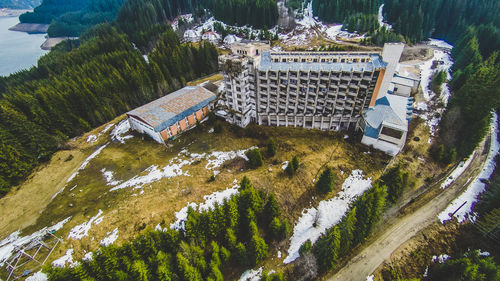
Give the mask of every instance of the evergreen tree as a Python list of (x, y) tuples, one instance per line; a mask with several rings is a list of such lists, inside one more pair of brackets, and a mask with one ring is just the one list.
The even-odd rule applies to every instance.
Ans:
[(275, 139), (271, 137), (268, 142), (267, 147), (267, 155), (268, 157), (272, 157), (275, 156), (276, 152), (276, 145), (277, 147), (276, 141)]
[(324, 194), (328, 193), (333, 190), (333, 184), (334, 178), (333, 173), (330, 167), (327, 167), (322, 173), (316, 185), (317, 190)]

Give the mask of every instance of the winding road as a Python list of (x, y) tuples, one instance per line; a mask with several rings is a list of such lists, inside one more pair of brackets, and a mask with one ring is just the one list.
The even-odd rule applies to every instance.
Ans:
[(334, 281), (364, 281), (381, 264), (390, 257), (393, 252), (419, 232), (438, 220), (437, 215), (445, 209), (449, 203), (465, 190), (469, 183), (471, 178), (475, 178), (482, 168), (488, 153), (491, 138), (489, 134), (474, 153), (474, 158), (468, 168), (449, 186), (438, 195), (421, 207), (412, 213), (396, 219), (374, 238), (369, 245), (365, 247), (362, 251), (348, 262), (344, 267), (334, 274), (325, 278), (325, 280)]

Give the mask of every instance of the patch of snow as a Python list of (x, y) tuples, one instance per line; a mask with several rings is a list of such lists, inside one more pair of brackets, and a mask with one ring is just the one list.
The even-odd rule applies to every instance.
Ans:
[(282, 164), (281, 168), (283, 169), (281, 170), (286, 170), (287, 167), (289, 163), (289, 161), (284, 161)]
[(279, 259), (280, 257), (281, 259), (282, 255), (281, 251), (278, 251), (277, 256)]
[(68, 178), (66, 182), (69, 182), (74, 179), (79, 172), (80, 171), (84, 169), (90, 161), (91, 160), (99, 155), (104, 148), (109, 144), (107, 143), (100, 147), (84, 160), (84, 161), (75, 173), (74, 173)]
[(350, 138), (349, 137), (346, 133), (343, 138), (346, 139)]
[(192, 14), (183, 14), (185, 15), (181, 15), (174, 19), (171, 24), (173, 30), (176, 31), (178, 30), (178, 24), (180, 19), (182, 19), (186, 23), (188, 24), (194, 21)]
[(43, 238), (48, 232), (54, 232), (62, 228), (72, 217), (69, 217), (65, 219), (50, 227), (45, 227), (35, 232), (30, 235), (21, 237), (19, 235), (19, 230), (12, 233), (6, 238), (0, 242), (0, 267), (2, 267), (7, 259), (10, 258), (15, 247), (23, 246), (35, 240)]
[[(362, 170), (353, 170), (350, 176), (346, 179), (342, 185), (342, 189), (336, 197), (326, 200), (321, 201), (317, 209), (313, 207), (303, 210), (302, 215), (298, 220), (294, 227), (293, 235), (290, 240), (290, 246), (288, 250), (288, 256), (282, 261), (286, 264), (292, 262), (299, 257), (299, 250), (302, 244), (308, 240), (314, 244), (320, 236), (326, 232), (326, 230), (339, 223), (344, 216), (348, 211), (351, 203), (358, 197), (371, 187), (372, 183), (371, 178), (365, 179)], [(316, 227), (312, 226), (316, 221)]]
[(86, 140), (87, 143), (93, 143), (97, 141), (97, 136), (95, 135), (89, 135)]
[(450, 256), (446, 254), (442, 254), (439, 256), (433, 256), (432, 259), (433, 262), (443, 263), (444, 262), (450, 258)]
[(114, 176), (112, 171), (109, 171), (104, 168), (100, 170), (102, 172), (108, 186), (109, 185), (114, 186), (120, 183), (121, 181), (116, 180), (115, 181)]
[(53, 266), (62, 268), (67, 266), (65, 265), (67, 264), (71, 267), (75, 266), (77, 263), (73, 261), (73, 259), (72, 255), (74, 251), (72, 248), (66, 251), (65, 255), (53, 261), (52, 264)]
[(51, 199), (52, 200), (58, 195), (62, 192), (63, 192), (66, 186), (64, 186), (52, 196)]
[(131, 135), (122, 136), (126, 133), (130, 130), (130, 124), (127, 118), (123, 120), (111, 131), (110, 135), (112, 140), (116, 142), (125, 143), (125, 140), (134, 137)]
[(366, 281), (374, 281), (374, 275), (370, 275), (366, 277)]
[(190, 207), (194, 210), (199, 212), (206, 211), (213, 208), (217, 204), (223, 204), (224, 200), (228, 199), (239, 192), (239, 185), (235, 184), (233, 187), (220, 191), (213, 192), (212, 194), (204, 196), (204, 202), (199, 204), (193, 203), (194, 202), (189, 203), (179, 211), (175, 213), (176, 221), (171, 224), (169, 228), (179, 230), (184, 229), (184, 224), (187, 218), (188, 214), (188, 210)]
[(478, 249), (477, 251), (480, 257), (481, 256), (486, 256), (484, 257), (490, 256), (490, 253), (486, 251), (483, 252), (483, 251), (480, 250), (482, 249)]
[(457, 178), (467, 169), (471, 162), (474, 157), (474, 154), (473, 154), (469, 156), (469, 158), (464, 162), (465, 161), (461, 161), (457, 167), (458, 168), (455, 168), (447, 179), (441, 184), (441, 188), (443, 189), (447, 187)]
[(48, 276), (44, 273), (40, 271), (37, 272), (25, 279), (25, 281), (46, 281), (48, 280)]
[(99, 135), (102, 134), (106, 133), (110, 129), (116, 124), (112, 123), (110, 124), (108, 124), (99, 134)]
[[(434, 50), (433, 57), (425, 62), (418, 64), (420, 71), (421, 81), (421, 85), (423, 93), (424, 101), (415, 104), (414, 108), (421, 113), (417, 114), (424, 120), (425, 120), (430, 129), (431, 136), (430, 143), (435, 135), (441, 117), (437, 117), (436, 113), (440, 114), (437, 116), (442, 116), (445, 108), (444, 107), (438, 108), (435, 110), (430, 110), (431, 108), (436, 107), (437, 103), (442, 102), (444, 106), (446, 106), (451, 95), (447, 81), (442, 86), (439, 98), (435, 99), (436, 93), (432, 92), (429, 87), (433, 74), (437, 71), (445, 71), (447, 74), (447, 80), (451, 80), (451, 68), (453, 64), (449, 50), (454, 47), (441, 40), (432, 39), (427, 43), (430, 45), (434, 45), (447, 46), (446, 50), (438, 49), (440, 50)], [(432, 67), (435, 61), (438, 62), (436, 67), (434, 70)]]
[(107, 233), (105, 238), (100, 241), (100, 245), (104, 246), (108, 246), (114, 243), (118, 237), (118, 228), (115, 228), (114, 230)]
[(84, 261), (92, 261), (93, 259), (93, 252), (89, 252), (87, 253), (86, 253), (82, 259)]
[(213, 133), (214, 132), (214, 128), (210, 128), (208, 131), (208, 133)]
[(450, 50), (453, 48), (453, 45), (450, 44), (443, 40), (436, 39), (430, 38), (430, 40), (426, 42), (429, 46), (430, 45), (445, 49)]
[(212, 170), (221, 166), (224, 162), (240, 157), (247, 161), (248, 161), (248, 159), (245, 154), (248, 150), (254, 149), (258, 147), (254, 146), (253, 146), (251, 148), (234, 151), (229, 151), (225, 152), (221, 151), (215, 151), (210, 153), (206, 158), (208, 162), (205, 167), (206, 169), (211, 170)]
[(378, 14), (377, 16), (380, 27), (381, 27), (385, 26), (387, 30), (391, 30), (392, 29), (392, 25), (385, 23), (384, 24), (383, 12), (383, 8), (385, 4), (381, 4), (381, 5), (378, 10)]
[[(157, 165), (153, 165), (144, 170), (145, 175), (139, 176), (137, 175), (130, 179), (110, 189), (110, 191), (113, 191), (129, 187), (140, 188), (145, 185), (159, 180), (163, 178), (171, 178), (176, 177), (182, 175), (188, 175), (188, 172), (183, 172), (182, 167), (185, 165), (192, 164), (193, 160), (181, 160), (177, 158), (173, 158), (170, 162), (170, 164), (166, 166), (161, 169), (159, 169)], [(173, 163), (173, 160), (179, 160), (179, 163)]]
[(477, 198), (486, 188), (486, 184), (481, 181), (481, 179), (488, 179), (494, 171), (495, 167), (495, 158), (499, 152), (500, 144), (497, 137), (498, 131), (498, 127), (497, 123), (498, 117), (496, 113), (493, 113), (490, 123), (491, 144), (486, 161), (483, 164), (481, 171), (467, 188), (467, 190), (458, 197), (451, 203), (447, 207), (444, 211), (439, 214), (438, 217), (442, 223), (447, 220), (451, 219), (450, 214), (456, 211), (461, 206), (462, 206), (454, 215), (458, 220), (459, 222), (463, 222), (467, 219), (474, 221), (476, 218), (476, 214), (472, 211), (474, 204), (477, 200)]
[(236, 42), (239, 42), (243, 39), (235, 35), (231, 34), (227, 35), (223, 40), (224, 44), (230, 45)]
[(251, 269), (244, 271), (240, 278), (239, 281), (259, 281), (262, 275), (263, 267), (259, 267), (261, 268), (255, 270)]
[(428, 277), (428, 273), (429, 267), (427, 266), (423, 275), (423, 277)]
[(88, 236), (88, 233), (92, 225), (92, 224), (97, 225), (102, 222), (103, 218), (102, 213), (103, 215), (103, 210), (99, 209), (97, 214), (91, 218), (88, 221), (76, 226), (71, 229), (67, 237), (68, 238), (70, 238), (74, 240), (79, 240), (86, 236)]

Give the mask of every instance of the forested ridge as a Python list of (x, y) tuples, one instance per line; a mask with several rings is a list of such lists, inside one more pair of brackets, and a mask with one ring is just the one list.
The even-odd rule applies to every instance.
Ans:
[(379, 28), (379, 24), (377, 20), (377, 14), (379, 6), (382, 4), (383, 0), (313, 0), (313, 9), (314, 15), (319, 17), (319, 19), (327, 22), (344, 23), (350, 32), (356, 31), (361, 32), (372, 31)]
[(180, 44), (176, 35), (170, 27), (165, 27), (158, 37), (156, 48), (149, 56), (149, 64), (144, 59), (140, 51), (134, 48), (125, 35), (107, 23), (96, 27), (83, 37), (81, 46), (76, 47), (74, 41), (65, 41), (39, 60), (37, 67), (0, 79), (0, 160), (0, 196), (5, 195), (11, 187), (27, 177), (35, 165), (50, 158), (53, 152), (71, 138), (102, 124), (131, 109), (162, 96), (183, 86), (187, 81), (216, 71), (218, 54), (215, 46), (209, 43), (201, 43), (198, 47), (188, 44)]
[[(164, 231), (149, 231), (133, 240), (120, 246), (113, 245), (95, 250), (92, 261), (83, 261), (77, 266), (70, 268), (48, 267), (47, 271), (50, 281), (95, 280), (174, 280), (197, 281), (205, 280), (220, 281), (224, 280), (224, 273), (230, 272), (238, 273), (263, 261), (269, 253), (269, 244), (284, 239), (289, 233), (289, 223), (281, 218), (280, 207), (273, 193), (268, 195), (255, 189), (246, 176), (241, 181), (238, 194), (233, 196), (222, 204), (200, 213), (190, 208), (182, 230), (165, 229)], [(283, 280), (283, 274), (278, 271), (269, 275), (265, 274), (262, 280), (277, 281)]]
[(213, 14), (215, 18), (227, 24), (240, 26), (247, 25), (257, 28), (271, 28), (275, 25), (278, 18), (278, 13), (276, 0), (247, 0), (243, 1), (227, 0), (127, 0), (84, 0), (78, 1), (44, 0), (40, 6), (29, 12), (20, 16), (20, 21), (27, 23), (43, 23), (50, 24), (48, 32), (50, 37), (65, 36), (77, 36), (94, 25), (105, 22), (112, 22), (118, 17), (119, 26), (126, 32), (132, 29), (147, 32), (143, 27), (147, 25), (151, 26), (172, 20), (180, 14), (193, 13), (197, 19), (205, 14), (204, 10), (207, 9)]

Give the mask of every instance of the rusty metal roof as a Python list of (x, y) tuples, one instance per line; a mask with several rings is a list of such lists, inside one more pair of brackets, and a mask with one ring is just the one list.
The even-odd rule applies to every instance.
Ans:
[(183, 88), (128, 112), (127, 115), (137, 117), (155, 129), (154, 131), (159, 132), (192, 114), (206, 106), (217, 97), (215, 94), (201, 86), (187, 86)]

